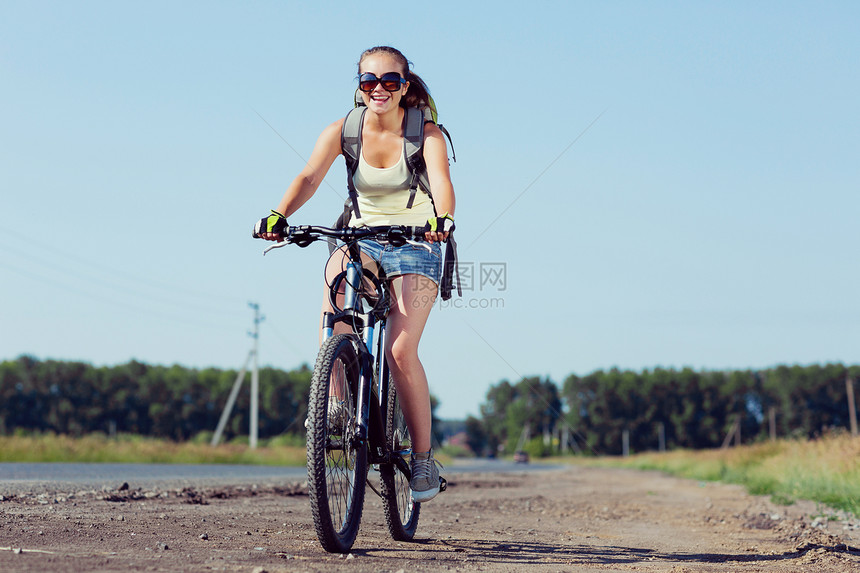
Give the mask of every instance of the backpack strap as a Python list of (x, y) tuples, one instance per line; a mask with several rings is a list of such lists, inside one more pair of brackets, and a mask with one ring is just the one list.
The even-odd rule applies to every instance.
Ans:
[(452, 139), (449, 132), (442, 124), (438, 122), (438, 115), (436, 109), (435, 101), (430, 97), (429, 105), (423, 108), (423, 113), (425, 122), (431, 122), (437, 126), (447, 138), (451, 147), (452, 157), (453, 161), (456, 162), (456, 154), (454, 148)]
[(430, 198), (432, 204), (432, 196), (423, 155), (424, 125), (429, 122), (437, 126), (446, 137), (450, 143), (453, 161), (456, 162), (456, 155), (450, 134), (444, 126), (436, 122), (433, 107), (427, 107), (422, 110), (415, 108), (407, 108), (408, 115), (404, 131), (404, 141), (407, 163), (413, 173), (413, 177), (410, 187), (410, 194), (407, 208), (411, 208), (414, 202), (414, 198), (419, 186)]
[(426, 120), (424, 112), (416, 108), (406, 108), (403, 133), (404, 143), (404, 151), (407, 164), (412, 173), (412, 179), (410, 185), (410, 193), (407, 208), (412, 208), (419, 185), (430, 197), (432, 203), (432, 196), (429, 192), (430, 187), (426, 171), (426, 165), (423, 158), (424, 126)]
[(456, 163), (456, 154), (454, 148), (452, 139), (447, 129), (441, 124), (436, 124), (437, 126), (447, 138), (451, 147), (452, 156), (452, 160)]
[(357, 193), (354, 184), (353, 178), (358, 166), (361, 149), (361, 137), (364, 115), (367, 109), (366, 107), (351, 109), (344, 120), (341, 137), (342, 152), (346, 162), (349, 197), (344, 205), (343, 219), (348, 222), (350, 215), (350, 211), (354, 213), (356, 218), (360, 218)]
[(454, 237), (453, 231), (448, 234), (443, 265), (443, 271), (440, 283), (440, 294), (443, 301), (448, 300), (452, 297), (452, 292), (455, 285), (459, 296), (462, 297), (462, 291), (459, 273), (459, 268), (457, 250), (457, 246)]

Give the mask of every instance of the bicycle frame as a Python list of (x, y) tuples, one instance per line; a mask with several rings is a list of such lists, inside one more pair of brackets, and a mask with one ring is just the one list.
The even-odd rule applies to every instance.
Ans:
[[(368, 446), (369, 462), (373, 464), (393, 463), (410, 476), (409, 466), (403, 458), (404, 452), (393, 452), (387, 447), (382, 412), (389, 395), (389, 370), (385, 354), (385, 332), (387, 309), (380, 310), (377, 305), (368, 312), (363, 312), (361, 296), (363, 279), (366, 275), (361, 259), (361, 251), (358, 242), (351, 242), (346, 247), (347, 258), (346, 269), (330, 284), (331, 300), (335, 312), (324, 312), (323, 317), (323, 341), (334, 336), (334, 326), (339, 323), (349, 324), (362, 343), (357, 350), (361, 360), (361, 372), (357, 394), (357, 410), (360, 414), (356, 423), (355, 440)], [(387, 284), (382, 280), (377, 286), (377, 293), (385, 302), (388, 297)], [(340, 282), (344, 282), (343, 305), (339, 310), (336, 303)]]

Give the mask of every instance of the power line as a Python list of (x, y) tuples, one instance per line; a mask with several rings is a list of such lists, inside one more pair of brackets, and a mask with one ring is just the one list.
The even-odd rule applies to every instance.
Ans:
[(547, 401), (545, 397), (532, 384), (528, 382), (526, 377), (518, 372), (502, 354), (497, 350), (473, 327), (469, 323), (464, 321), (467, 327), (469, 327), (477, 337), (481, 339), (485, 344), (491, 350), (519, 377), (519, 382), (527, 382), (527, 390), (535, 397), (542, 402), (551, 411), (558, 416), (558, 420), (560, 420), (563, 428), (571, 432), (574, 436), (580, 438), (592, 452), (596, 454), (596, 452), (591, 446), (584, 435), (575, 428), (569, 425), (565, 419), (564, 414)]
[[(91, 260), (63, 249), (58, 248), (52, 244), (47, 244), (0, 226), (0, 232), (20, 241), (28, 247), (36, 247), (52, 254), (53, 258), (49, 261), (26, 252), (8, 246), (8, 243), (4, 243), (4, 252), (12, 252), (31, 261), (35, 260), (52, 269), (58, 269), (60, 265), (72, 261), (82, 264), (99, 271), (108, 277), (108, 282), (115, 282), (118, 278), (130, 281), (137, 285), (147, 285), (152, 288), (168, 291), (172, 295), (179, 294), (197, 299), (204, 297), (236, 302), (236, 297), (214, 293), (210, 291), (201, 291), (189, 289), (182, 285), (166, 283), (154, 280), (150, 277), (128, 272), (118, 268)], [(75, 275), (73, 271), (63, 270), (63, 272)], [(102, 279), (92, 279), (104, 283)]]
[[(125, 298), (131, 296), (150, 302), (177, 307), (184, 309), (195, 309), (208, 315), (215, 314), (230, 314), (235, 315), (239, 311), (231, 310), (226, 308), (201, 305), (177, 299), (171, 299), (163, 296), (151, 294), (133, 287), (122, 285), (111, 280), (85, 274), (72, 269), (63, 268), (49, 261), (32, 256), (15, 249), (10, 249), (4, 245), (4, 253), (15, 255), (25, 259), (29, 264), (41, 267), (52, 275), (61, 275), (96, 286), (98, 288), (118, 294)], [(62, 288), (70, 286), (67, 281), (53, 280), (30, 273), (16, 266), (10, 267), (15, 269), (18, 273), (42, 282), (49, 282)]]
[(77, 288), (69, 284), (38, 275), (4, 262), (0, 262), (0, 267), (37, 282), (55, 288), (108, 305), (125, 308), (150, 317), (155, 317), (192, 326), (224, 330), (228, 329), (225, 323), (218, 324), (196, 320), (190, 320), (177, 315), (156, 311), (138, 306), (127, 301), (108, 298), (103, 295)]

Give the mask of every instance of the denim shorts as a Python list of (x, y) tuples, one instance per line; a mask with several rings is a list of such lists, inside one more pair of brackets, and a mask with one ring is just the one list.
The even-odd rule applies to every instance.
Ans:
[(442, 268), (442, 256), (441, 247), (439, 242), (430, 243), (422, 242), (415, 244), (408, 243), (401, 246), (394, 246), (378, 242), (374, 240), (363, 240), (359, 242), (362, 252), (377, 262), (381, 267), (387, 278), (391, 278), (407, 274), (417, 274), (429, 278), (437, 285), (440, 283)]

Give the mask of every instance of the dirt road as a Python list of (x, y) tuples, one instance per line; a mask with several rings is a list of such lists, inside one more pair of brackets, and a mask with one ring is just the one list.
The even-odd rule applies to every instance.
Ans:
[(316, 542), (307, 497), (301, 485), (141, 491), (135, 489), (21, 494), (0, 499), (0, 571), (240, 571), (245, 572), (322, 571), (379, 572), (458, 571), (733, 572), (860, 572), (860, 525), (808, 502), (776, 507), (765, 498), (751, 497), (737, 487), (672, 478), (653, 473), (575, 467), (570, 469), (530, 473), (451, 475), (449, 490), (423, 507), (416, 543), (393, 542), (388, 536), (378, 498), (369, 491), (361, 531), (351, 556), (326, 555)]

